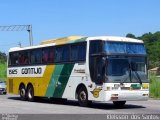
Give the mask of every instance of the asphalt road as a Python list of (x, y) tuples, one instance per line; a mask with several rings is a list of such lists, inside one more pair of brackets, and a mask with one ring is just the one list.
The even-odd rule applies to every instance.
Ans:
[(160, 114), (160, 100), (153, 100), (151, 99), (147, 101), (133, 101), (127, 102), (125, 106), (122, 108), (117, 108), (111, 103), (93, 103), (91, 107), (81, 107), (79, 106), (77, 101), (72, 101), (70, 100), (66, 102), (58, 101), (54, 102), (48, 99), (41, 99), (35, 102), (21, 101), (19, 97), (19, 96), (8, 94), (10, 95), (0, 95), (0, 114), (24, 114), (116, 114), (158, 114), (156, 113)]

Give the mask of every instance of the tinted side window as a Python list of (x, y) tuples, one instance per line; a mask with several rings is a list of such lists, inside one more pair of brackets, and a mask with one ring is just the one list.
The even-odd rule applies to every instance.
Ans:
[(70, 60), (73, 61), (79, 60), (78, 59), (78, 45), (71, 45), (71, 56)]
[(70, 59), (70, 50), (69, 45), (64, 45), (66, 46), (60, 46), (56, 47), (55, 54), (55, 62), (68, 62)]
[(9, 57), (10, 61), (9, 59), (9, 65), (18, 65), (19, 63), (18, 59), (19, 57), (19, 53), (17, 52), (13, 52), (15, 53), (10, 53), (10, 59)]
[(90, 41), (90, 47), (89, 52), (90, 56), (92, 54), (98, 53), (101, 53), (103, 49), (103, 42), (99, 40), (93, 40), (95, 41)]
[(70, 50), (69, 45), (65, 45), (67, 46), (63, 46), (62, 50), (63, 48), (62, 57), (62, 61), (67, 62), (69, 61), (70, 57)]
[(78, 48), (79, 46), (78, 55), (78, 59), (81, 60), (85, 60), (86, 56), (86, 44), (84, 43), (80, 44), (79, 44)]
[(32, 50), (31, 53), (31, 64), (36, 64), (41, 63), (42, 53), (41, 49), (34, 49), (36, 50)]
[(62, 47), (56, 47), (55, 54), (55, 62), (61, 62), (62, 58), (62, 54), (63, 50)]
[(80, 61), (85, 60), (86, 56), (86, 43), (77, 43), (79, 44), (75, 44), (71, 45), (71, 61)]
[(43, 48), (42, 53), (42, 62), (45, 63), (53, 63), (54, 61), (54, 48), (50, 48), (52, 47), (48, 48)]
[(99, 40), (92, 40), (94, 41), (90, 41), (89, 54), (89, 68), (90, 72), (91, 80), (95, 82), (97, 78), (97, 74), (96, 73), (98, 69), (97, 66), (99, 59), (99, 58), (95, 56), (91, 56), (94, 54), (101, 53), (103, 49), (103, 42)]
[(25, 51), (23, 51), (19, 53), (19, 63), (20, 65), (29, 64), (29, 52)]

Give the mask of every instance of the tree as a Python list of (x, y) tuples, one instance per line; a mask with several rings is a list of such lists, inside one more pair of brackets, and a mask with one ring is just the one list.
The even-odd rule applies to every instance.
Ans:
[(133, 34), (129, 33), (125, 36), (131, 38), (135, 38), (137, 37)]
[(149, 68), (157, 67), (158, 65), (160, 68), (160, 31), (158, 31), (154, 33), (148, 32), (150, 33), (146, 33), (138, 37), (137, 38), (134, 34), (130, 33), (127, 34), (126, 37), (133, 38), (135, 38), (143, 40), (146, 48), (148, 58), (149, 64)]

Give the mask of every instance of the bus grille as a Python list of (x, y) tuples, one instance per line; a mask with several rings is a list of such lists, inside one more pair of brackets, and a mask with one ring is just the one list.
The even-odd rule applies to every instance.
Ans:
[(142, 88), (137, 88), (125, 87), (121, 87), (121, 90), (140, 90)]
[(13, 93), (13, 79), (9, 79), (9, 93)]

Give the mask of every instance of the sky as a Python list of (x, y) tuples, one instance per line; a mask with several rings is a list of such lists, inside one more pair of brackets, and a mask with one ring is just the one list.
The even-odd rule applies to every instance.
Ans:
[[(153, 33), (160, 30), (160, 0), (0, 0), (0, 26), (15, 25), (32, 25), (33, 35), (33, 40), (34, 46), (45, 40), (63, 37), (70, 36), (122, 36), (126, 36), (127, 33), (131, 33), (137, 36), (140, 36), (145, 33), (149, 32)], [(29, 35), (27, 31), (12, 32), (4, 31), (0, 31), (0, 51), (7, 53), (9, 48), (18, 46), (18, 43), (21, 43), (24, 47), (29, 45)]]

